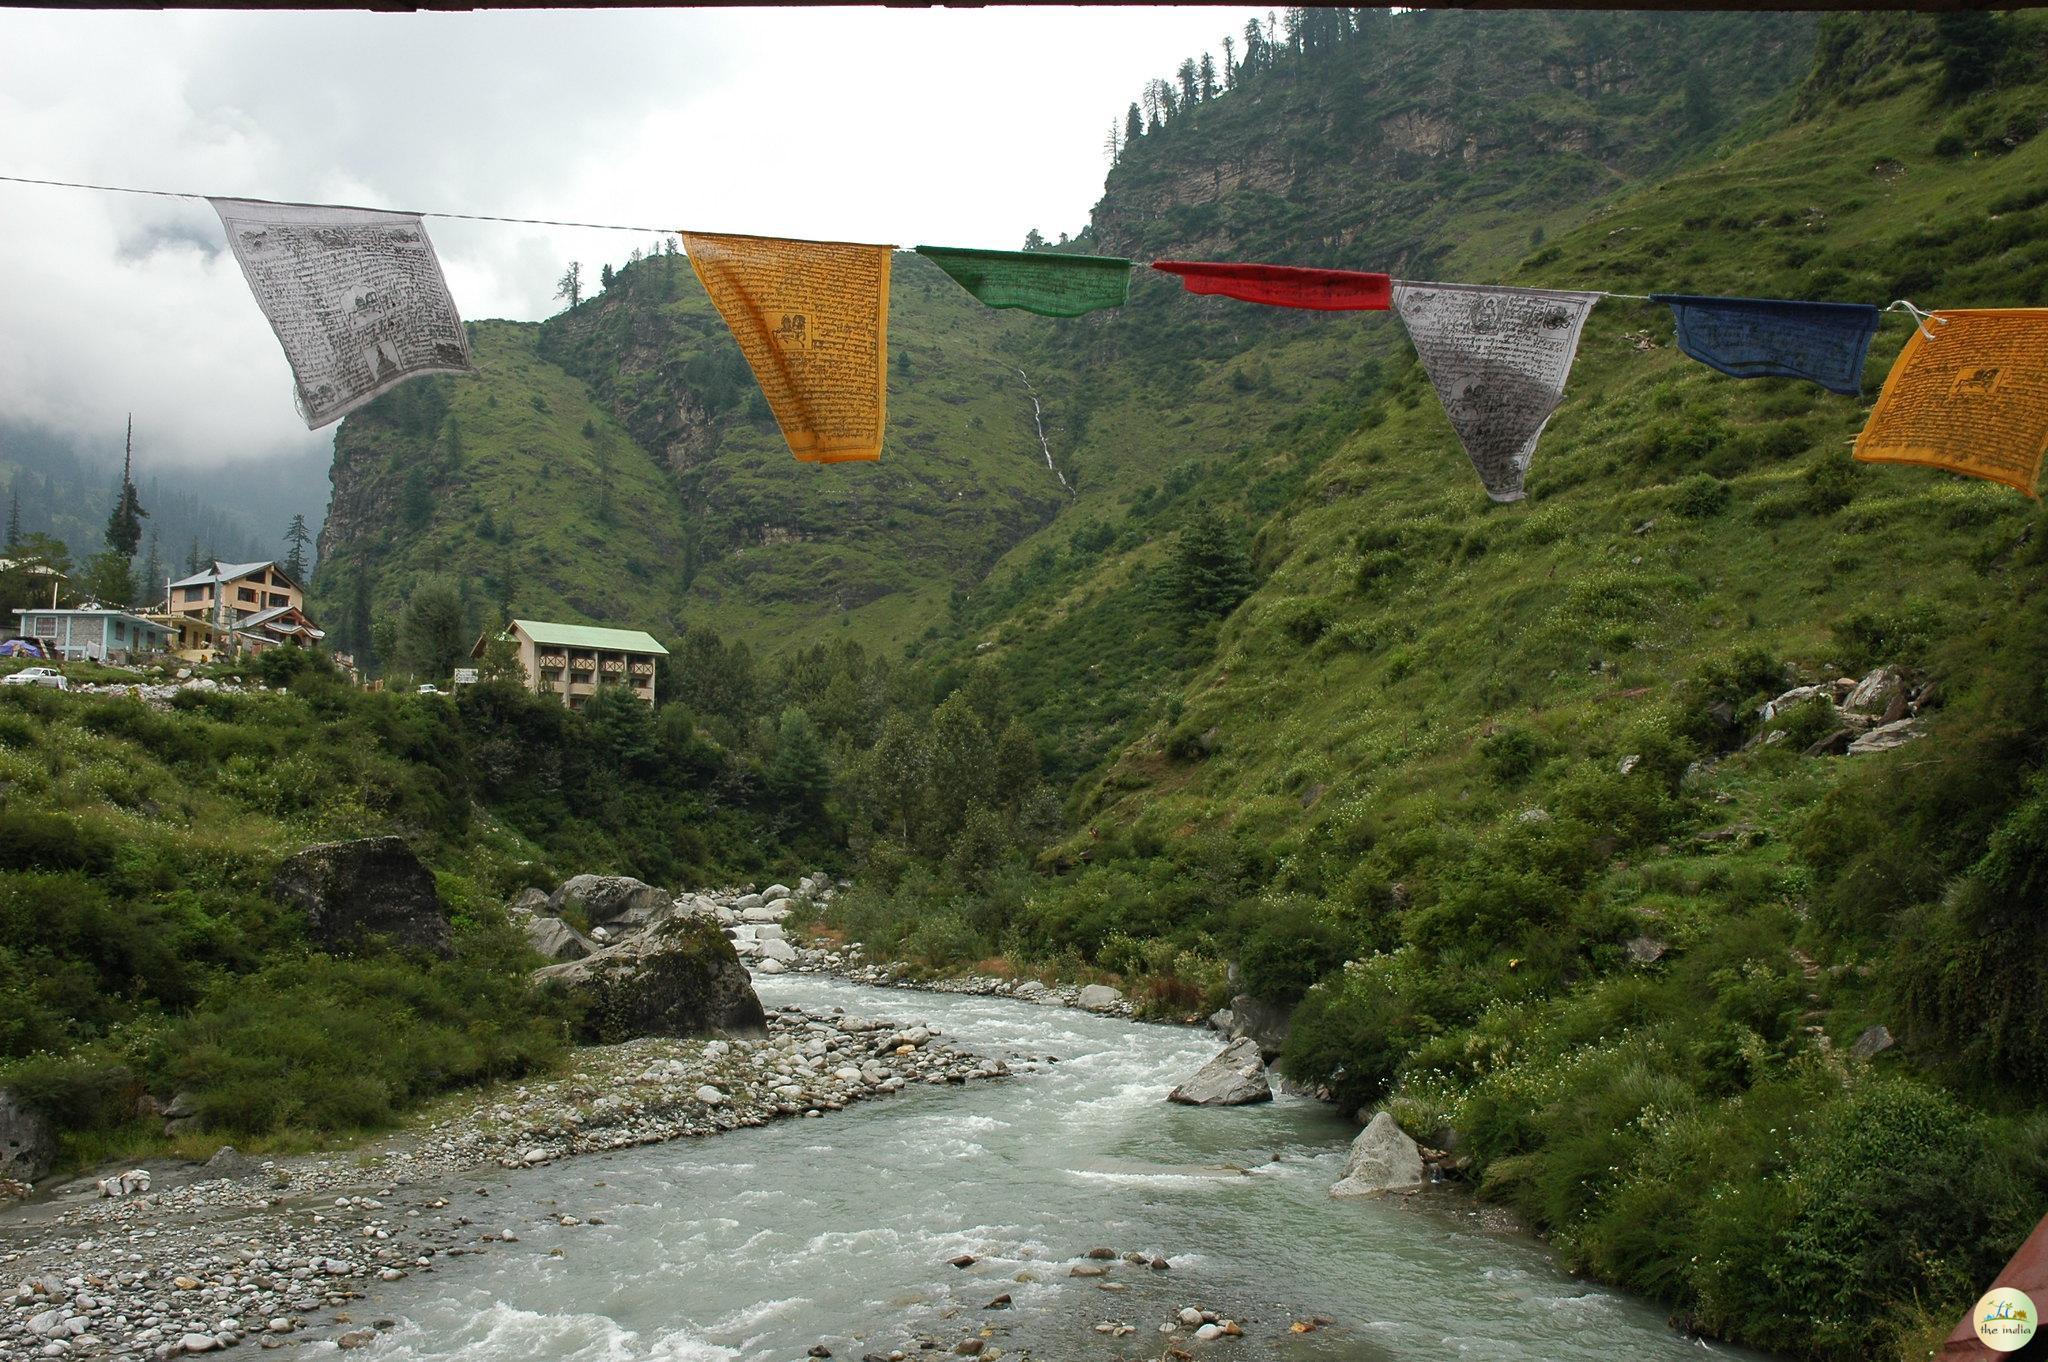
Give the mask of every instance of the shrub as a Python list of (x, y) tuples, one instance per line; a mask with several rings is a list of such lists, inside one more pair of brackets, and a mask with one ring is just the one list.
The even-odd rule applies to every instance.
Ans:
[(1676, 493), (1676, 511), (1686, 517), (1696, 519), (1708, 518), (1719, 514), (1728, 507), (1732, 498), (1732, 488), (1725, 482), (1707, 473), (1699, 473), (1689, 477), (1679, 484)]
[(1831, 450), (1818, 457), (1803, 475), (1805, 508), (1810, 514), (1825, 515), (1838, 511), (1851, 503), (1861, 471), (1847, 451)]
[(1504, 725), (1480, 740), (1478, 748), (1482, 763), (1495, 781), (1504, 786), (1512, 787), (1527, 779), (1541, 763), (1545, 754), (1544, 744), (1536, 734), (1519, 725)]
[(1245, 938), (1238, 955), (1239, 977), (1244, 991), (1261, 1000), (1289, 1004), (1299, 1001), (1320, 978), (1341, 966), (1355, 945), (1338, 926), (1319, 913), (1312, 904), (1299, 900), (1286, 900), (1265, 909)]
[(17, 808), (0, 811), (0, 870), (75, 870), (102, 873), (111, 868), (118, 848), (115, 838), (96, 822), (73, 816)]

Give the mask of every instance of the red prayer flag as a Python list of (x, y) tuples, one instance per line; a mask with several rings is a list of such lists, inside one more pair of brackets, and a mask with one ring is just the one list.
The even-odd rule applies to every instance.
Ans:
[(1317, 310), (1387, 310), (1391, 304), (1391, 279), (1389, 274), (1286, 266), (1159, 260), (1151, 268), (1180, 276), (1188, 293), (1220, 295), (1265, 305)]

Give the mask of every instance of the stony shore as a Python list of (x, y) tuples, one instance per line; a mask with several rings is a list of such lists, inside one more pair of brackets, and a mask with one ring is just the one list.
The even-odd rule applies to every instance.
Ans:
[(445, 1259), (517, 1241), (519, 1228), (491, 1218), (487, 1188), (461, 1175), (485, 1169), (521, 1169), (569, 1156), (711, 1134), (788, 1117), (815, 1117), (916, 1084), (960, 1083), (1008, 1074), (1010, 1063), (957, 1049), (928, 1026), (785, 1009), (771, 1014), (765, 1038), (724, 1040), (643, 1039), (580, 1050), (567, 1074), (458, 1098), (407, 1131), (354, 1150), (258, 1161), (224, 1150), (205, 1165), (153, 1170), (149, 1191), (109, 1199), (89, 1177), (0, 1215), (0, 1358), (173, 1357), (256, 1343), (268, 1348), (328, 1338), (346, 1349), (366, 1344), (386, 1322), (349, 1313), (371, 1284), (432, 1270)]

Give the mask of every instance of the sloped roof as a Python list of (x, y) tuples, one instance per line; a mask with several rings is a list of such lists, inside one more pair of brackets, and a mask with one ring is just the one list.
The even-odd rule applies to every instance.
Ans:
[(668, 655), (668, 650), (650, 635), (642, 631), (613, 629), (515, 619), (511, 623), (539, 644), (578, 648), (598, 649)]
[(266, 568), (276, 567), (280, 575), (290, 578), (274, 560), (265, 560), (257, 562), (234, 564), (215, 561), (210, 570), (200, 572), (169, 583), (170, 588), (199, 585), (236, 580)]

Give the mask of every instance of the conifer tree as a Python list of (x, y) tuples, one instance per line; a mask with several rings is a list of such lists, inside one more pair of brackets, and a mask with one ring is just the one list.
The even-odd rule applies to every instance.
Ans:
[(573, 310), (580, 302), (582, 293), (581, 272), (581, 263), (572, 260), (558, 282), (554, 297), (567, 300), (569, 307)]
[(124, 561), (132, 558), (140, 547), (142, 536), (141, 520), (149, 514), (141, 507), (132, 476), (132, 414), (128, 426), (128, 447), (116, 506), (110, 514), (105, 533), (105, 541), (109, 550), (119, 554)]
[(164, 589), (166, 578), (160, 553), (160, 539), (157, 531), (152, 528), (147, 541), (148, 546), (143, 568), (141, 595), (146, 602), (156, 602), (158, 593)]
[(1223, 87), (1226, 91), (1235, 89), (1238, 76), (1235, 57), (1235, 39), (1229, 34), (1225, 34), (1221, 40), (1224, 57), (1222, 69)]
[(1191, 519), (1178, 533), (1169, 561), (1162, 571), (1159, 590), (1164, 603), (1193, 623), (1228, 616), (1252, 591), (1254, 582), (1248, 553), (1228, 524), (1217, 514), (1207, 511)]
[(1137, 102), (1131, 102), (1126, 116), (1123, 137), (1123, 145), (1126, 150), (1144, 135), (1145, 128), (1142, 110)]
[(1198, 80), (1201, 98), (1206, 101), (1215, 97), (1218, 92), (1216, 66), (1212, 55), (1205, 51), (1200, 58), (1198, 68)]
[(294, 580), (303, 584), (305, 573), (305, 547), (312, 537), (302, 514), (294, 514), (291, 518), (284, 538), (289, 548), (283, 571)]
[(202, 557), (200, 543), (196, 535), (191, 539), (183, 568), (187, 575), (199, 572), (205, 565), (205, 561)]
[(375, 660), (375, 651), (371, 613), (369, 572), (365, 569), (356, 572), (353, 584), (349, 620), (349, 637), (359, 673), (367, 677)]
[(1194, 58), (1186, 58), (1180, 65), (1177, 72), (1180, 94), (1180, 105), (1183, 110), (1198, 102), (1201, 96), (1199, 68)]

